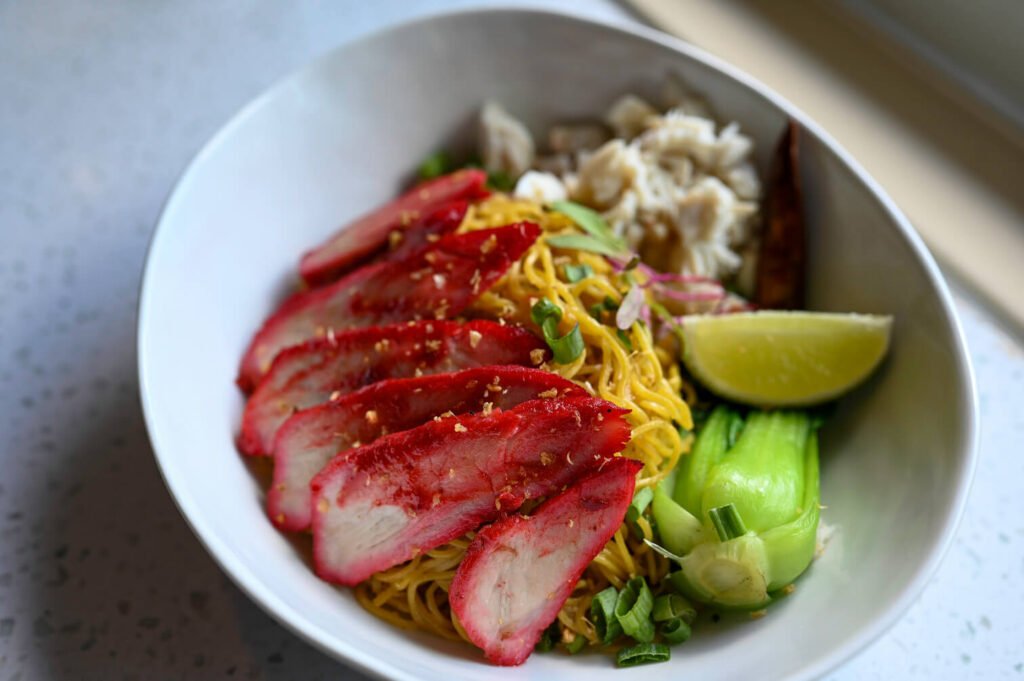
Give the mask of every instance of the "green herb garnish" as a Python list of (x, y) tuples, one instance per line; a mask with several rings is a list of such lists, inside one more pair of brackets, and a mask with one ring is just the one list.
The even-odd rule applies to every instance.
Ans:
[(663, 662), (669, 660), (671, 656), (670, 650), (668, 646), (664, 644), (652, 643), (641, 643), (634, 646), (620, 650), (616, 657), (616, 664), (620, 667), (629, 667), (643, 664)]
[(609, 644), (622, 634), (622, 628), (615, 614), (618, 592), (614, 587), (609, 587), (596, 594), (592, 600), (590, 608), (590, 618), (599, 639), (605, 644)]
[(487, 186), (490, 188), (500, 192), (510, 192), (514, 189), (516, 182), (516, 178), (503, 171), (488, 172)]
[(579, 234), (565, 234), (547, 237), (546, 242), (553, 247), (571, 250), (577, 250), (591, 252), (608, 256), (615, 256), (619, 254), (620, 250), (592, 236)]
[(620, 253), (626, 249), (626, 244), (622, 239), (614, 235), (610, 227), (600, 214), (591, 209), (576, 203), (568, 201), (553, 202), (551, 208), (555, 211), (563, 214), (569, 217), (582, 229), (597, 241), (607, 247), (610, 255)]
[(560, 635), (560, 629), (557, 620), (542, 632), (541, 637), (535, 646), (535, 650), (539, 652), (547, 652), (553, 649)]
[(745, 535), (747, 530), (743, 522), (735, 505), (731, 503), (720, 507), (713, 508), (708, 511), (708, 516), (720, 539), (723, 542)]
[(593, 270), (589, 265), (584, 263), (579, 265), (567, 264), (563, 268), (566, 280), (570, 283), (576, 283), (593, 275), (594, 274)]
[(644, 578), (636, 577), (629, 580), (619, 594), (615, 607), (615, 615), (624, 633), (641, 643), (648, 643), (652, 641), (654, 636), (654, 627), (650, 617), (653, 606), (653, 596)]
[(679, 594), (671, 593), (659, 596), (655, 599), (652, 611), (652, 619), (656, 622), (666, 622), (670, 620), (681, 618), (688, 623), (692, 623), (696, 617), (696, 611), (690, 602)]
[(639, 538), (643, 538), (643, 533), (637, 525), (637, 521), (654, 497), (654, 492), (649, 486), (636, 491), (632, 501), (626, 512), (625, 518), (630, 527), (632, 532)]
[(587, 644), (586, 638), (577, 634), (572, 640), (564, 644), (566, 651), (571, 655), (577, 654), (585, 648)]
[(691, 635), (691, 626), (682, 618), (674, 618), (663, 623), (659, 628), (659, 632), (664, 641), (671, 645), (683, 643), (689, 639)]
[(418, 175), (420, 179), (425, 180), (433, 179), (449, 173), (453, 169), (453, 165), (449, 157), (443, 152), (436, 152), (425, 158), (418, 169)]
[(584, 352), (584, 344), (578, 323), (569, 333), (562, 336), (558, 336), (558, 325), (562, 318), (562, 310), (548, 299), (542, 298), (531, 308), (531, 318), (541, 329), (546, 343), (552, 351), (555, 361), (562, 364), (567, 364), (576, 360)]
[(633, 352), (633, 347), (632, 342), (629, 336), (626, 331), (620, 329), (616, 329), (616, 334), (618, 338), (628, 352)]

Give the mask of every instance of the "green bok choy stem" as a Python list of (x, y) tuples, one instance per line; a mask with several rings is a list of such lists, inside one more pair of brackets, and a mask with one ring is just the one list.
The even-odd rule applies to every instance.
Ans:
[[(693, 600), (728, 608), (757, 609), (771, 601), (771, 593), (791, 583), (806, 569), (814, 555), (820, 511), (818, 441), (810, 414), (794, 411), (750, 412), (735, 445), (729, 448), (730, 433), (736, 433), (738, 416), (726, 407), (718, 407), (698, 435), (691, 460), (676, 478), (671, 508), (675, 515), (666, 512), (664, 500), (659, 508), (659, 490), (655, 490), (653, 511), (663, 546), (655, 547), (678, 563), (683, 570), (670, 576), (671, 583)], [(693, 533), (690, 519), (703, 521), (703, 532)], [(699, 537), (688, 546), (677, 537)], [(689, 512), (688, 503), (697, 513)]]

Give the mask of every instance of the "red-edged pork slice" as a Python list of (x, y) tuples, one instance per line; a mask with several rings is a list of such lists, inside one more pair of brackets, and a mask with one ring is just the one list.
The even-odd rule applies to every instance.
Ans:
[(468, 210), (469, 202), (464, 200), (458, 200), (447, 203), (427, 214), (403, 230), (393, 230), (389, 235), (390, 249), (386, 252), (385, 259), (392, 260), (404, 258), (430, 243), (434, 243), (446, 234), (453, 233), (462, 223)]
[(450, 318), (457, 315), (497, 281), (537, 238), (541, 229), (533, 223), (519, 223), (509, 226), (460, 234), (450, 234), (404, 258), (369, 265), (328, 286), (298, 293), (287, 300), (264, 324), (251, 343), (243, 359), (238, 382), (243, 389), (251, 389), (269, 369), (273, 359), (281, 350), (313, 338), (327, 337), (342, 330), (410, 320)]
[(340, 230), (325, 242), (303, 256), (300, 265), (300, 274), (310, 284), (322, 283), (331, 279), (384, 247), (393, 231), (408, 227), (416, 220), (446, 202), (460, 199), (471, 200), (487, 196), (485, 171), (470, 169), (457, 172), (420, 184), (396, 199), (361, 217)]
[(281, 353), (246, 405), (238, 445), (244, 453), (255, 455), (270, 454), (277, 430), (294, 412), (319, 404), (380, 380), (449, 372), (478, 366), (510, 364), (527, 366), (540, 364), (547, 356), (543, 342), (526, 329), (516, 326), (504, 326), (494, 322), (479, 320), (462, 324), (451, 321), (417, 322), (354, 330), (291, 348)]
[(530, 655), (545, 629), (550, 625), (575, 587), (584, 570), (621, 525), (634, 493), (636, 475), (643, 465), (637, 460), (617, 458), (544, 503), (529, 517), (510, 515), (481, 530), (470, 545), (454, 576), (449, 593), (451, 606), (470, 640), (483, 650), (488, 660), (499, 665), (519, 665)]
[(314, 560), (317, 573), (326, 580), (346, 585), (355, 585), (372, 574), (408, 560), (516, 509), (526, 500), (553, 494), (591, 470), (596, 470), (624, 447), (630, 436), (630, 428), (623, 417), (626, 411), (597, 397), (531, 400), (507, 411), (439, 419), (404, 432), (389, 435), (329, 463), (312, 481)]
[(384, 380), (338, 399), (297, 413), (282, 426), (274, 442), (274, 478), (268, 494), (268, 514), (279, 529), (300, 530), (309, 527), (311, 511), (310, 481), (335, 456), (342, 456), (385, 435), (413, 428), (444, 414), (491, 413), (493, 409), (509, 409), (523, 402), (535, 399), (587, 396), (585, 389), (549, 371), (518, 366), (487, 366), (455, 372), (415, 378)]

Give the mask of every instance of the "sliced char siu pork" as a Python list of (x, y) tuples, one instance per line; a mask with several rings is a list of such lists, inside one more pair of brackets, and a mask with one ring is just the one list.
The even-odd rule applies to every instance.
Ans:
[(483, 650), (488, 660), (499, 665), (519, 665), (530, 655), (545, 629), (551, 624), (576, 585), (585, 568), (601, 550), (621, 525), (634, 493), (636, 475), (643, 464), (633, 459), (615, 458), (537, 508), (531, 516), (510, 515), (481, 530), (471, 543), (454, 576), (449, 593), (451, 606), (470, 640)]
[(388, 260), (397, 260), (407, 257), (423, 247), (438, 240), (443, 236), (456, 231), (464, 219), (470, 203), (464, 200), (456, 200), (442, 205), (418, 220), (403, 231), (392, 231), (389, 235), (389, 250), (382, 256)]
[(493, 409), (509, 409), (529, 400), (587, 396), (584, 389), (552, 372), (517, 366), (487, 366), (450, 373), (377, 382), (347, 396), (294, 414), (280, 429), (273, 446), (274, 476), (268, 495), (268, 515), (280, 529), (301, 530), (309, 527), (311, 512), (310, 480), (335, 456), (344, 456), (384, 435), (410, 429), (445, 414), (490, 414)]
[(470, 169), (457, 172), (420, 184), (396, 199), (359, 218), (339, 231), (318, 247), (303, 255), (300, 265), (300, 273), (308, 284), (321, 284), (330, 280), (384, 248), (393, 233), (411, 233), (415, 221), (453, 200), (471, 200), (487, 197), (486, 173), (480, 170)]
[(540, 228), (531, 222), (460, 234), (449, 234), (403, 258), (370, 264), (325, 287), (297, 293), (287, 300), (264, 324), (252, 341), (242, 361), (238, 382), (244, 390), (252, 390), (269, 369), (275, 356), (286, 348), (314, 338), (328, 337), (343, 330), (418, 319), (446, 319), (457, 315), (499, 279), (539, 236)]
[(296, 411), (326, 402), (336, 393), (336, 398), (379, 380), (449, 372), (483, 365), (539, 365), (547, 356), (546, 345), (531, 332), (521, 327), (480, 320), (462, 324), (451, 321), (423, 321), (347, 331), (287, 349), (276, 358), (270, 370), (246, 405), (238, 444), (243, 453), (269, 456), (277, 429)]
[(595, 397), (532, 400), (507, 411), (442, 418), (406, 431), (389, 435), (329, 463), (312, 481), (314, 561), (318, 575), (331, 582), (352, 586), (374, 574), (436, 547), (520, 507), (526, 500), (554, 494), (589, 472), (600, 468), (627, 445), (631, 432), (621, 408)]

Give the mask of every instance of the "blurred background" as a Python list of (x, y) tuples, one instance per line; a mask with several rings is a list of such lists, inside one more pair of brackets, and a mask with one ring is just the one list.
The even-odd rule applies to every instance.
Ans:
[[(231, 115), (276, 80), (343, 42), (409, 18), (449, 9), (495, 4), (478, 0), (268, 1), (218, 0), (73, 2), (0, 0), (0, 471), (0, 681), (39, 679), (361, 679), (279, 627), (235, 588), (207, 556), (175, 508), (156, 470), (139, 408), (135, 356), (135, 307), (146, 247), (166, 195), (190, 158)], [(1018, 491), (1024, 476), (1024, 303), (1022, 299), (1024, 239), (1024, 4), (1016, 0), (853, 0), (722, 2), (711, 0), (536, 0), (531, 3), (620, 23), (642, 23), (676, 34), (759, 78), (809, 113), (862, 163), (908, 214), (950, 278), (976, 369), (983, 415), (981, 457), (970, 502), (950, 553), (921, 599), (890, 633), (828, 677), (835, 680), (1023, 678), (1024, 670), (1024, 501)]]

